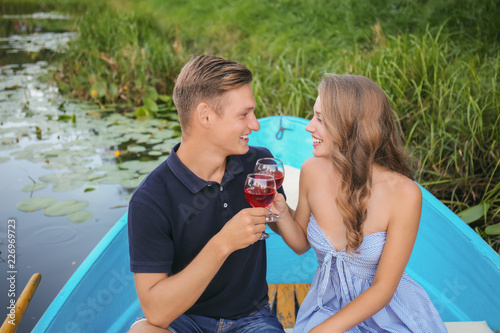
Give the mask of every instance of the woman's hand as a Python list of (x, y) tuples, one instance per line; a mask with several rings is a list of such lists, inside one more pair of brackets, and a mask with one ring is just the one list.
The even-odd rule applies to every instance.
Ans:
[(276, 196), (273, 202), (272, 207), (272, 211), (280, 216), (280, 217), (285, 216), (290, 213), (289, 212), (288, 206), (287, 204), (284, 197), (281, 193), (276, 193)]

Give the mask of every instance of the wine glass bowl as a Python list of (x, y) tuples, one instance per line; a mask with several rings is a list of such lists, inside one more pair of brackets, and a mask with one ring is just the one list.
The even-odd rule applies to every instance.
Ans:
[[(271, 175), (275, 179), (276, 185), (276, 190), (280, 188), (284, 180), (285, 171), (283, 163), (280, 159), (268, 157), (266, 158), (261, 158), (257, 160), (255, 167), (255, 172), (258, 173)], [(279, 215), (272, 212), (270, 208), (269, 213), (268, 222), (275, 222), (279, 219)]]
[[(260, 173), (252, 173), (247, 176), (244, 187), (244, 193), (245, 197), (249, 204), (253, 207), (258, 207), (269, 208), (274, 200), (276, 193), (276, 183), (274, 178), (272, 175)], [(265, 231), (260, 239), (267, 239), (269, 236)], [(269, 219), (266, 217), (266, 221)]]
[(276, 182), (276, 189), (280, 188), (283, 182), (285, 173), (284, 166), (282, 161), (276, 158), (261, 158), (257, 160), (254, 171), (257, 173), (269, 174), (273, 176)]

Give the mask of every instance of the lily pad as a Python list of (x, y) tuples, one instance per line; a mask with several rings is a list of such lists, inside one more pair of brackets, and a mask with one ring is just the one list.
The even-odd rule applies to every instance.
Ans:
[(72, 222), (77, 223), (81, 223), (90, 220), (93, 216), (92, 212), (88, 211), (84, 210), (86, 211), (80, 211), (73, 213), (67, 215), (67, 218)]
[(44, 182), (56, 184), (70, 180), (68, 178), (70, 174), (64, 173), (57, 173), (55, 174), (48, 174), (40, 176), (39, 179), (40, 180)]
[(152, 149), (170, 153), (170, 152), (172, 149), (180, 140), (176, 139), (166, 139), (168, 140), (164, 140), (163, 143), (153, 146)]
[(18, 202), (17, 208), (22, 211), (29, 212), (35, 211), (41, 209), (43, 209), (52, 205), (58, 200), (54, 197), (49, 197), (37, 196), (35, 197), (29, 198), (24, 200), (19, 203)]
[(142, 180), (143, 179), (132, 179), (128, 180), (124, 180), (119, 183), (124, 187), (129, 189), (133, 189), (137, 188), (140, 184)]
[(42, 168), (47, 169), (68, 169), (68, 165), (64, 164), (61, 163), (56, 161), (57, 162), (51, 162), (42, 166)]
[(180, 138), (174, 138), (175, 134), (175, 130), (166, 128), (156, 132), (155, 133), (154, 137), (156, 138), (167, 139), (173, 139), (175, 142), (176, 143), (180, 141)]
[(115, 164), (105, 164), (95, 168), (94, 170), (101, 171), (114, 171), (118, 170), (118, 166)]
[(152, 145), (158, 144), (162, 142), (164, 140), (160, 138), (151, 138), (145, 143)]
[(120, 170), (118, 171), (114, 171), (108, 172), (105, 176), (105, 177), (98, 179), (98, 183), (103, 184), (119, 184), (121, 181), (131, 179), (135, 177), (136, 175), (136, 171), (134, 170), (130, 171), (126, 170)]
[(163, 153), (159, 151), (154, 151), (154, 150), (147, 153), (151, 156), (161, 156)]
[(76, 189), (84, 185), (85, 183), (86, 182), (76, 180), (66, 183), (62, 183), (54, 185), (52, 189), (55, 193), (56, 192), (68, 191)]
[(46, 183), (34, 183), (32, 184), (28, 184), (21, 188), (22, 191), (27, 192), (31, 192), (39, 190), (44, 188), (47, 187), (48, 184)]
[(119, 168), (123, 170), (123, 169), (132, 171), (136, 171), (140, 170), (143, 166), (143, 162), (142, 162), (138, 160), (130, 160), (132, 161), (127, 161), (119, 165)]
[(139, 152), (143, 152), (147, 149), (145, 147), (138, 145), (131, 145), (127, 147), (128, 150), (132, 152), (139, 153)]
[(88, 206), (88, 201), (79, 201), (72, 199), (70, 200), (66, 200), (55, 203), (44, 209), (44, 214), (48, 216), (61, 216), (66, 215), (77, 212), (82, 209)]

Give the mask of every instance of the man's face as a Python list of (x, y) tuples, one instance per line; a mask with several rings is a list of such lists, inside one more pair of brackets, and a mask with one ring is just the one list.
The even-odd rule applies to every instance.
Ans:
[(225, 92), (222, 97), (221, 106), (222, 116), (216, 116), (210, 134), (212, 142), (228, 156), (245, 154), (248, 150), (248, 136), (253, 131), (258, 131), (260, 126), (255, 116), (254, 112), (256, 104), (251, 87), (248, 84), (241, 87)]

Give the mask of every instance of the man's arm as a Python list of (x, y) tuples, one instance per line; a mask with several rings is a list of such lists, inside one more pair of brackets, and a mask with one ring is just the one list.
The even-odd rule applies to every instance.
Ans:
[(136, 288), (143, 311), (149, 323), (156, 326), (166, 328), (178, 317), (194, 305), (230, 254), (235, 251), (246, 247), (258, 241), (265, 228), (265, 220), (268, 210), (264, 208), (249, 208), (241, 211), (237, 214), (226, 224), (222, 230), (211, 239), (187, 267), (177, 274), (170, 276), (166, 273), (134, 273)]

